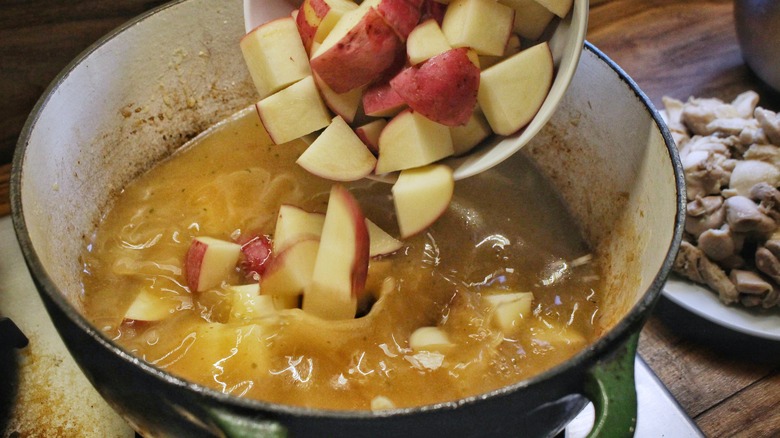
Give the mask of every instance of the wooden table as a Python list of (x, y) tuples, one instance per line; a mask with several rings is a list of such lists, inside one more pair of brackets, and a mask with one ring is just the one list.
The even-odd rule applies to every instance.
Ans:
[[(735, 35), (731, 0), (612, 0), (592, 1), (588, 39), (624, 68), (659, 108), (662, 96), (667, 95), (683, 100), (692, 95), (730, 100), (742, 91), (753, 89), (762, 94), (761, 106), (780, 111), (780, 96), (761, 84), (743, 63)], [(780, 435), (780, 343), (753, 338), (730, 331), (690, 314), (668, 301), (662, 300), (642, 333), (639, 352), (707, 436), (734, 436), (767, 437)], [(11, 156), (19, 131), (33, 104), (56, 74), (86, 46), (119, 24), (163, 1), (127, 0), (106, 3), (99, 0), (58, 1), (33, 0), (25, 2), (3, 2), (0, 6), (0, 99), (4, 103), (0, 108), (0, 216), (9, 213), (8, 184)]]

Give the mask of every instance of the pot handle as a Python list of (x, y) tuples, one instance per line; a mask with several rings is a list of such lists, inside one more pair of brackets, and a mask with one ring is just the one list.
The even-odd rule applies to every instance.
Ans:
[(593, 402), (595, 410), (595, 422), (587, 438), (614, 437), (632, 437), (636, 428), (637, 410), (637, 398), (634, 374), (636, 352), (639, 336), (638, 329), (613, 355), (599, 361), (588, 371), (584, 388), (585, 395)]
[(218, 429), (222, 432), (222, 436), (230, 438), (288, 438), (288, 432), (286, 428), (276, 421), (268, 419), (251, 419), (239, 416), (220, 409), (212, 409), (207, 410)]

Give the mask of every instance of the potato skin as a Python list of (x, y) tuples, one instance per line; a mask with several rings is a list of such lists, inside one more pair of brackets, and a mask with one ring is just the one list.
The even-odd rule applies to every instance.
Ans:
[(467, 54), (468, 48), (456, 48), (433, 57), (421, 64), (404, 69), (390, 81), (391, 87), (407, 104), (411, 109), (436, 122), (449, 126), (462, 126), (468, 122), (476, 106), (480, 75), (480, 69), (472, 63)]
[(330, 88), (337, 93), (345, 93), (353, 89), (369, 84), (379, 76), (394, 63), (398, 52), (404, 50), (404, 45), (394, 31), (376, 11), (372, 8), (339, 42), (324, 52), (311, 59), (311, 67)]

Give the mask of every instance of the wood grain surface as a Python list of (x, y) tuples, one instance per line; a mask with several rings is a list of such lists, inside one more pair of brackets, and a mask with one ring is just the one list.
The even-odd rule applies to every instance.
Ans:
[[(730, 100), (742, 91), (753, 89), (761, 94), (761, 106), (780, 111), (780, 96), (761, 83), (743, 63), (734, 29), (731, 0), (608, 0), (595, 2), (591, 9), (588, 39), (623, 68), (658, 107), (664, 95), (684, 100), (690, 96), (715, 97)], [(752, 438), (780, 436), (780, 343), (754, 338), (727, 330), (684, 311), (669, 301), (661, 300), (640, 337), (640, 353), (707, 437), (747, 436)], [(158, 1), (126, 0), (107, 2), (97, 0), (43, 1), (6, 0), (0, 3), (0, 105), (0, 216), (8, 213), (8, 181), (13, 148), (24, 121), (38, 98), (58, 72), (76, 55), (107, 32), (134, 16), (162, 3)]]

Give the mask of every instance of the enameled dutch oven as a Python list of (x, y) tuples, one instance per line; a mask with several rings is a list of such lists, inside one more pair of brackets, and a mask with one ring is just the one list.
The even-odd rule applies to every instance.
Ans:
[[(598, 413), (592, 436), (630, 436), (637, 416), (633, 368), (637, 336), (665, 281), (681, 237), (685, 193), (680, 163), (670, 136), (650, 102), (620, 68), (592, 45), (587, 45), (570, 89), (549, 124), (522, 153), (533, 159), (556, 186), (606, 270), (608, 295), (601, 305), (603, 336), (571, 359), (535, 377), (481, 396), (421, 407), (377, 412), (339, 412), (278, 405), (234, 397), (179, 379), (130, 355), (89, 323), (80, 313), (79, 252), (111, 197), (135, 176), (215, 122), (254, 102), (254, 90), (241, 58), (237, 42), (243, 33), (241, 0), (177, 0), (137, 18), (92, 46), (61, 73), (38, 102), (21, 135), (14, 160), (11, 187), (13, 222), (24, 256), (42, 299), (69, 350), (97, 390), (139, 432), (147, 437), (246, 436), (452, 437), (553, 436), (592, 399)], [(494, 171), (516, 178), (511, 157)], [(507, 200), (507, 214), (511, 215), (511, 203), (523, 200)]]

